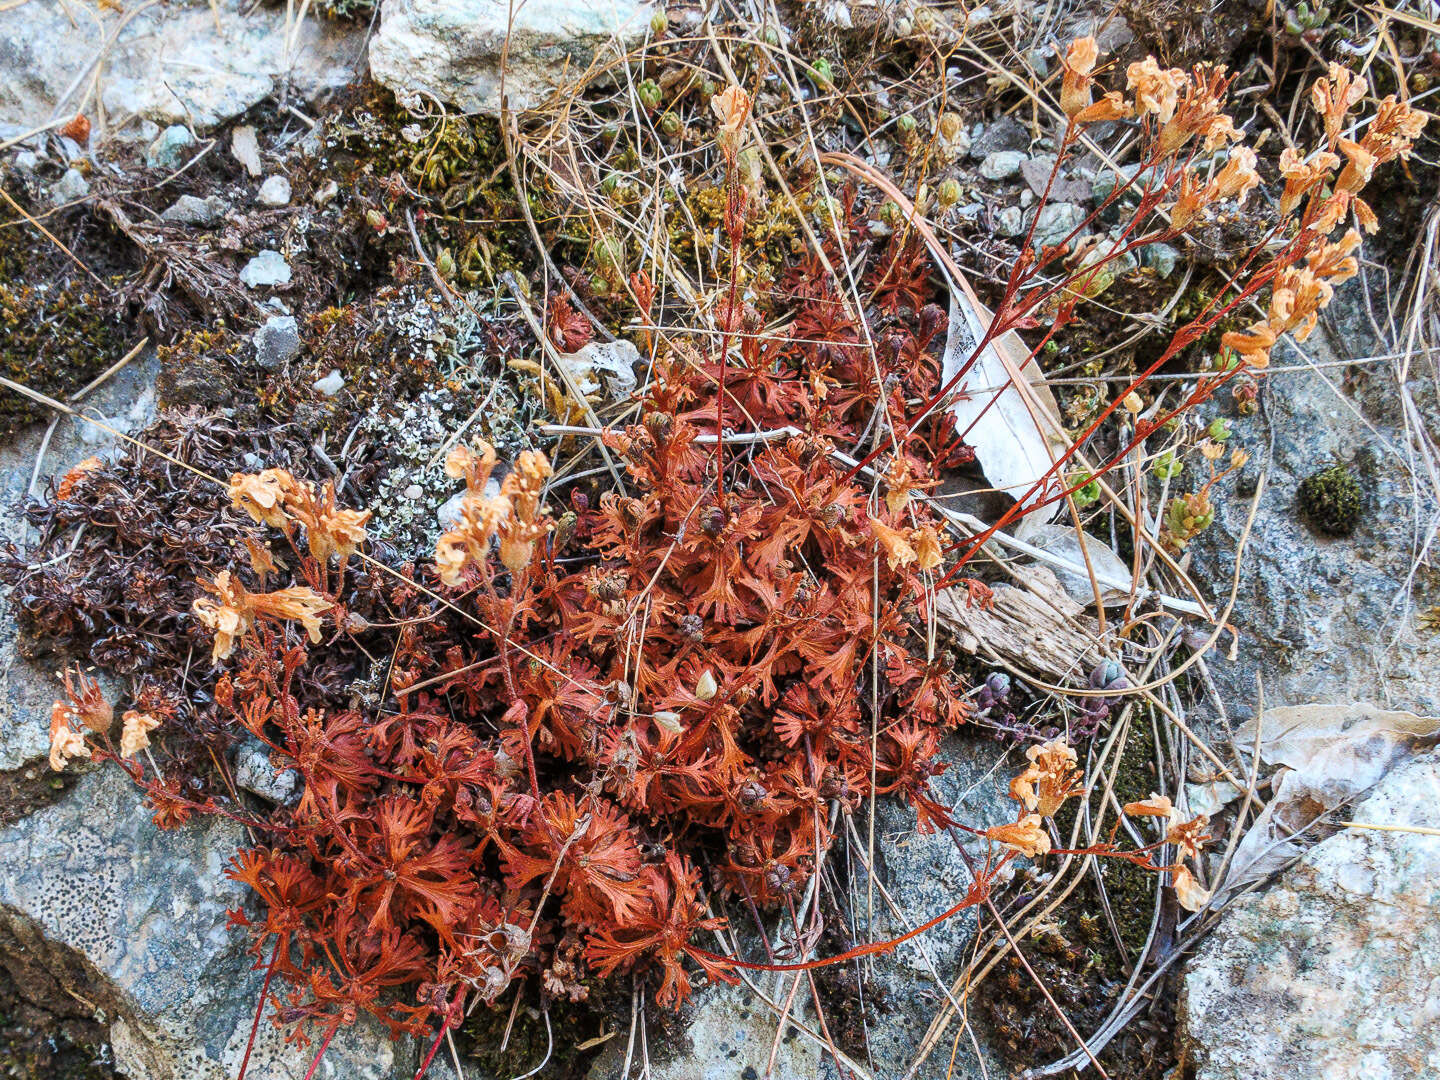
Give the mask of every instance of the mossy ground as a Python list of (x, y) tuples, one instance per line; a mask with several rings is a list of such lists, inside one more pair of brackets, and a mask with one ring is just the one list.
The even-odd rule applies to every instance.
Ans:
[[(106, 274), (98, 283), (23, 222), (0, 226), (0, 373), (46, 394), (64, 396), (81, 388), (119, 356), (128, 344), (115, 295), (124, 278), (118, 274)], [(21, 425), (49, 417), (47, 408), (7, 391), (0, 395), (0, 436), (9, 436)]]

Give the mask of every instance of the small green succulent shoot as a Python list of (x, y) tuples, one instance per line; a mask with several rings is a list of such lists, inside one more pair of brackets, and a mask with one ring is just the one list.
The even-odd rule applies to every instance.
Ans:
[(814, 209), (816, 221), (823, 225), (837, 224), (841, 219), (842, 207), (838, 199), (832, 196), (828, 196), (817, 200)]
[(1208, 437), (1217, 442), (1225, 442), (1231, 437), (1232, 431), (1228, 419), (1221, 417), (1215, 417), (1208, 426), (1207, 431)]
[(1167, 450), (1157, 455), (1152, 465), (1152, 471), (1155, 476), (1162, 481), (1177, 478), (1183, 471), (1184, 465), (1176, 456), (1173, 451)]
[(613, 274), (622, 270), (624, 263), (624, 251), (623, 244), (616, 238), (609, 236), (602, 236), (593, 244), (592, 251), (596, 262), (601, 272)]
[(683, 124), (678, 114), (671, 112), (667, 112), (662, 115), (660, 125), (663, 132), (668, 136), (677, 136), (683, 131)]
[(1233, 351), (1227, 348), (1221, 351), (1215, 359), (1214, 364), (1215, 368), (1222, 373), (1231, 371), (1239, 366), (1240, 360)]
[(664, 34), (668, 28), (668, 16), (663, 8), (657, 8), (650, 20), (650, 27), (652, 34), (658, 37)]
[(937, 202), (942, 209), (947, 209), (957, 204), (960, 200), (962, 193), (959, 182), (953, 178), (947, 178), (940, 183), (937, 190)]
[(646, 79), (638, 84), (637, 95), (642, 105), (648, 109), (657, 109), (663, 101), (663, 91), (657, 82), (652, 79)]
[(1323, 29), (1328, 23), (1331, 13), (1330, 7), (1322, 4), (1312, 8), (1305, 0), (1301, 0), (1294, 8), (1286, 11), (1284, 20), (1286, 32), (1298, 37), (1313, 31)]
[(1171, 537), (1181, 547), (1212, 524), (1216, 515), (1204, 491), (1198, 493), (1176, 496), (1169, 505), (1166, 518), (1166, 524)]
[(917, 128), (917, 123), (914, 117), (907, 113), (897, 118), (896, 125), (897, 130), (902, 138), (907, 140), (915, 136)]
[(1088, 472), (1082, 472), (1074, 475), (1070, 478), (1070, 486), (1075, 487), (1072, 497), (1076, 506), (1080, 508), (1085, 508), (1095, 504), (1100, 500), (1101, 494), (1100, 481)]
[(829, 89), (833, 87), (833, 69), (828, 59), (822, 56), (816, 59), (808, 68), (806, 73), (808, 78), (820, 89)]

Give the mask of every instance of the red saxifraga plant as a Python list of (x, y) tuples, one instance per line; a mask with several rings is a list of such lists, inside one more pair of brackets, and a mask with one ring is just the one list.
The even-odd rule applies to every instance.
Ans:
[[(548, 507), (549, 460), (527, 451), (488, 494), (498, 460), (488, 445), (456, 448), (445, 465), (467, 488), (457, 524), (440, 539), (433, 566), (413, 579), (363, 553), (367, 514), (337, 507), (334, 493), (275, 469), (231, 478), (233, 505), (283, 539), (294, 584), (267, 589), (281, 561), (252, 543), (249, 563), (208, 579), (193, 614), (213, 631), (214, 696), (222, 711), (300, 778), (298, 803), (254, 819), (190, 791), (135, 756), (165, 716), (132, 709), (118, 754), (88, 684), (73, 685), (52, 727), (52, 759), (117, 757), (144, 788), (161, 824), (177, 825), (195, 811), (227, 813), (258, 829), (264, 840), (237, 856), (232, 871), (261, 901), (260, 917), (233, 913), (252, 933), (274, 1018), (303, 1040), (307, 1021), (326, 1035), (368, 1012), (399, 1033), (445, 1033), (472, 1000), (493, 1002), (518, 979), (534, 977), (550, 999), (584, 997), (586, 968), (602, 976), (656, 967), (659, 1003), (676, 1006), (689, 995), (693, 970), (724, 979), (732, 966), (795, 970), (894, 947), (880, 941), (825, 960), (760, 965), (705, 951), (696, 936), (721, 924), (706, 912), (706, 891), (789, 912), (833, 840), (834, 810), (849, 813), (873, 795), (896, 794), (915, 809), (920, 830), (958, 826), (930, 791), (941, 735), (967, 719), (965, 692), (932, 631), (931, 599), (979, 547), (973, 540), (947, 568), (943, 527), (922, 497), (965, 432), (948, 431), (940, 407), (976, 358), (942, 387), (933, 349), (946, 318), (931, 300), (925, 247), (902, 231), (860, 279), (874, 303), (861, 310), (828, 272), (870, 229), (857, 188), (842, 188), (821, 245), (788, 268), (773, 299), (790, 332), (766, 334), (766, 319), (738, 285), (747, 197), (736, 167), (751, 122), (748, 97), (733, 87), (715, 100), (726, 179), (730, 277), (711, 303), (714, 337), (669, 335), (650, 321), (654, 287), (637, 275), (646, 335), (661, 344), (638, 424), (596, 434), (624, 464), (624, 484), (592, 504), (578, 496), (558, 529)], [(1075, 43), (1064, 64), (1062, 162), (1091, 124), (1138, 118), (1144, 170), (1104, 202), (1132, 191), (1140, 206), (1118, 238), (1050, 247), (1021, 257), (981, 347), (1010, 329), (1043, 326), (1050, 341), (1126, 252), (1194, 230), (1223, 204), (1237, 205), (1259, 184), (1254, 158), (1221, 108), (1227, 81), (1222, 70), (1166, 71), (1150, 60), (1129, 69), (1130, 100), (1113, 91), (1093, 101), (1094, 42)], [(1280, 216), (1222, 295), (1104, 413), (1232, 309), (1271, 289), (1266, 321), (1225, 340), (1239, 364), (1202, 380), (1173, 413), (1202, 401), (1237, 370), (1262, 367), (1278, 333), (1307, 330), (1337, 283), (1354, 273), (1354, 239), (1328, 240), (1350, 210), (1372, 222), (1357, 193), (1374, 164), (1405, 154), (1421, 120), (1390, 100), (1357, 142), (1341, 137), (1357, 85), (1338, 69), (1316, 86), (1327, 141), (1311, 158), (1286, 157)], [(1034, 748), (1013, 789), (1017, 820), (985, 832), (998, 851), (949, 914), (982, 901), (1004, 864), (1053, 850), (1047, 820), (1081, 788), (1072, 749), (1056, 742)], [(339, 634), (367, 631), (361, 601), (400, 610), (379, 707), (320, 708), (307, 688), (306, 670), (323, 659), (325, 622)], [(1151, 860), (1166, 842), (1197, 859), (1204, 822), (1168, 821), (1164, 839), (1134, 851), (1102, 843), (1084, 851), (1168, 872), (1187, 907), (1204, 901), (1191, 870)], [(1065, 495), (1057, 479), (1099, 421), (995, 527)], [(574, 345), (587, 332), (562, 308), (555, 341)], [(858, 468), (837, 463), (837, 449), (874, 442)], [(1141, 422), (1117, 462), (1167, 417)], [(1170, 810), (1153, 799), (1126, 812), (1161, 817)], [(1228, 147), (1228, 159), (1204, 172), (1199, 158)]]

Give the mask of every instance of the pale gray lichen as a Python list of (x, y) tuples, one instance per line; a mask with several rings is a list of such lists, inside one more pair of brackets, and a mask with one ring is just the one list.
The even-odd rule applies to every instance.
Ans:
[(529, 434), (536, 416), (536, 405), (520, 390), (517, 378), (485, 351), (487, 342), (478, 313), (482, 308), (481, 297), (473, 296), (455, 309), (445, 309), (423, 300), (394, 313), (396, 340), (430, 363), (444, 378), (444, 384), (424, 391), (411, 401), (400, 403), (382, 399), (374, 403), (360, 422), (358, 436), (383, 449), (387, 467), (374, 485), (370, 501), (373, 534), (395, 545), (405, 555), (421, 558), (433, 553), (435, 543), (443, 529), (437, 512), (463, 485), (443, 472), (446, 453), (456, 442), (482, 439), (494, 445), (503, 464), (534, 444)]

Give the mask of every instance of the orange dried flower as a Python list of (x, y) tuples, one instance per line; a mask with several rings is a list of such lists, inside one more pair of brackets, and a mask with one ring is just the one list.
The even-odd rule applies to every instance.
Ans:
[[(65, 707), (70, 722), (100, 734), (107, 733), (113, 723), (114, 713), (112, 706), (107, 702), (96, 680), (87, 678), (82, 672), (64, 671)], [(54, 723), (54, 714), (52, 709), (52, 730)]]
[(130, 710), (124, 713), (119, 755), (123, 758), (129, 758), (149, 746), (148, 733), (161, 725), (161, 721), (151, 714)]
[(84, 475), (103, 466), (102, 460), (96, 456), (90, 456), (79, 462), (65, 473), (57, 486), (56, 495), (57, 499), (69, 499), (76, 485)]
[(372, 510), (338, 509), (330, 506), (307, 527), (307, 539), (312, 556), (324, 562), (333, 556), (343, 560), (351, 556), (366, 539), (366, 524), (372, 515)]
[(711, 98), (710, 106), (720, 123), (717, 132), (717, 141), (726, 159), (733, 159), (739, 149), (743, 131), (751, 110), (751, 99), (747, 92), (733, 84)]
[(1364, 97), (1368, 90), (1368, 84), (1337, 63), (1331, 61), (1327, 77), (1318, 78), (1312, 87), (1311, 98), (1313, 107), (1322, 115), (1327, 143), (1333, 144), (1344, 126), (1345, 118), (1350, 109)]
[(914, 484), (914, 480), (908, 461), (898, 455), (891, 462), (882, 477), (886, 486), (885, 501), (892, 514), (900, 514), (909, 503), (911, 489)]
[[(57, 726), (54, 722), (53, 712), (50, 736), (49, 763), (53, 771), (62, 771), (70, 760), (77, 758), (90, 759), (91, 752), (82, 735), (62, 723)], [(54, 708), (63, 708), (59, 702)]]
[(1287, 146), (1281, 153), (1279, 164), (1281, 176), (1285, 179), (1285, 187), (1280, 199), (1280, 213), (1288, 215), (1297, 207), (1303, 197), (1316, 187), (1326, 182), (1334, 170), (1340, 163), (1340, 157), (1328, 151), (1318, 151), (1307, 160), (1298, 150)]
[(924, 526), (911, 533), (911, 541), (917, 556), (917, 565), (920, 570), (927, 571), (937, 568), (942, 564), (942, 548), (937, 530), (932, 526)]
[(1122, 811), (1128, 816), (1141, 816), (1164, 817), (1168, 819), (1172, 814), (1174, 809), (1169, 797), (1153, 793), (1145, 800), (1125, 804)]
[(994, 826), (986, 830), (986, 836), (1032, 859), (1048, 853), (1051, 849), (1050, 838), (1044, 827), (1040, 815), (1031, 813), (1016, 823)]
[(1166, 841), (1179, 847), (1183, 856), (1197, 859), (1204, 845), (1210, 838), (1204, 831), (1209, 821), (1208, 815), (1202, 814), (1186, 822), (1172, 824), (1166, 834)]
[(1031, 764), (1011, 782), (1009, 795), (1027, 809), (1044, 817), (1052, 817), (1067, 798), (1084, 791), (1080, 774), (1077, 768), (1077, 754), (1062, 738), (1029, 747), (1026, 754)]
[(1363, 142), (1359, 143), (1341, 137), (1338, 142), (1339, 148), (1347, 160), (1336, 182), (1336, 189), (1351, 194), (1358, 194), (1371, 179), (1377, 158)]
[(1060, 99), (1061, 109), (1068, 117), (1075, 118), (1091, 104), (1092, 73), (1098, 57), (1098, 48), (1094, 36), (1087, 36), (1071, 42), (1062, 61), (1062, 87)]
[(91, 121), (83, 114), (76, 114), (69, 122), (59, 129), (59, 134), (74, 141), (83, 148), (88, 146), (91, 132)]
[(1188, 868), (1182, 864), (1175, 867), (1172, 871), (1172, 885), (1176, 892), (1176, 898), (1183, 908), (1191, 912), (1199, 912), (1211, 899), (1211, 891), (1203, 889)]
[(1185, 73), (1178, 69), (1162, 69), (1152, 55), (1142, 61), (1130, 64), (1127, 70), (1127, 87), (1135, 93), (1137, 110), (1142, 114), (1153, 114), (1163, 125), (1173, 117), (1179, 98), (1179, 93), (1187, 81)]
[(1197, 67), (1185, 82), (1173, 115), (1163, 126), (1157, 139), (1157, 148), (1162, 155), (1174, 154), (1193, 137), (1198, 135), (1217, 145), (1219, 139), (1228, 137), (1234, 131), (1233, 122), (1221, 110), (1222, 99), (1229, 82), (1224, 67)]
[(308, 587), (294, 586), (268, 593), (250, 593), (227, 571), (221, 571), (213, 582), (199, 582), (213, 597), (199, 596), (192, 605), (192, 611), (203, 624), (216, 632), (212, 650), (212, 663), (231, 656), (235, 646), (253, 627), (257, 618), (301, 621), (312, 643), (320, 641), (320, 615), (334, 605)]
[(1254, 368), (1262, 369), (1268, 366), (1270, 349), (1277, 343), (1278, 336), (1274, 329), (1266, 322), (1259, 322), (1244, 331), (1232, 331), (1222, 334), (1221, 343), (1222, 347), (1233, 351), (1245, 363)]
[(1255, 169), (1257, 157), (1254, 151), (1247, 147), (1240, 146), (1232, 149), (1227, 161), (1213, 182), (1216, 196), (1225, 199), (1233, 198), (1242, 205), (1247, 194), (1259, 184), (1259, 177)]
[(870, 528), (884, 552), (887, 564), (892, 571), (916, 563), (919, 554), (911, 544), (905, 533), (885, 525), (872, 517), (870, 521)]
[(265, 593), (252, 593), (247, 596), (251, 611), (258, 617), (284, 621), (297, 620), (301, 622), (312, 643), (318, 643), (321, 638), (320, 628), (321, 624), (320, 615), (331, 609), (333, 603), (310, 588), (302, 586), (292, 586), (287, 588)]
[(288, 519), (284, 509), (285, 495), (295, 490), (297, 485), (293, 476), (285, 469), (271, 468), (256, 474), (234, 473), (230, 479), (229, 494), (232, 503), (236, 508), (245, 511), (254, 521), (276, 528), (284, 528)]
[(1132, 107), (1118, 91), (1112, 91), (1106, 93), (1097, 101), (1080, 110), (1073, 119), (1079, 124), (1087, 124), (1107, 122), (1123, 119), (1131, 115)]

